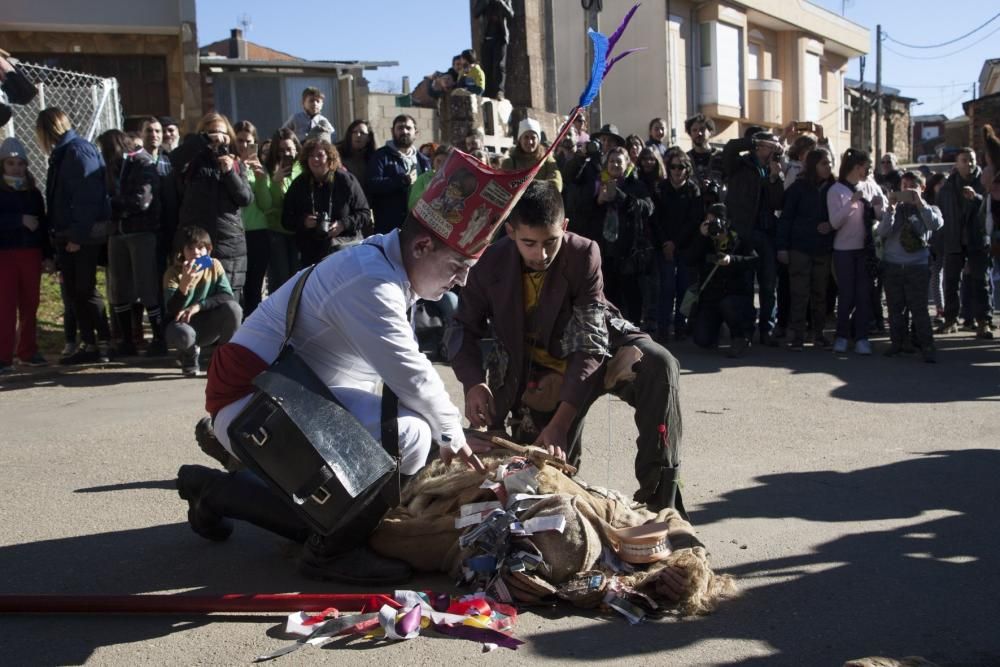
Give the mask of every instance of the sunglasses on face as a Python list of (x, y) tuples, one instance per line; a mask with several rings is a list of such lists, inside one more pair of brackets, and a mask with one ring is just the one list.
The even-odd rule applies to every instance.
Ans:
[(682, 171), (686, 169), (685, 165), (679, 164), (670, 164), (669, 167), (670, 170)]

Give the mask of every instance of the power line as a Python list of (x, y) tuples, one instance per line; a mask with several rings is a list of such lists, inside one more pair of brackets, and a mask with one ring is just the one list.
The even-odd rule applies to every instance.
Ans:
[(980, 39), (957, 50), (947, 54), (928, 56), (915, 56), (899, 52), (886, 46), (886, 50), (900, 57), (913, 60), (938, 60), (947, 58), (964, 52), (968, 49), (984, 41), (996, 33), (1000, 31), (1000, 26)]
[(886, 34), (885, 39), (892, 41), (904, 47), (916, 49), (931, 49), (938, 48), (952, 44), (961, 40), (975, 33), (984, 28), (995, 20), (1000, 16), (999, 12), (983, 24), (964, 34), (955, 38), (938, 44), (930, 45), (914, 45), (905, 43), (897, 40)]
[(915, 85), (895, 83), (885, 84), (895, 88), (922, 89), (933, 89), (954, 88), (960, 86), (969, 86), (976, 82), (972, 81), (968, 81), (966, 82), (958, 82), (949, 84), (927, 85)]
[(962, 91), (960, 95), (947, 104), (943, 106), (937, 111), (930, 114), (931, 115), (940, 114), (951, 107), (955, 104), (961, 101), (969, 91), (971, 90), (967, 89)]

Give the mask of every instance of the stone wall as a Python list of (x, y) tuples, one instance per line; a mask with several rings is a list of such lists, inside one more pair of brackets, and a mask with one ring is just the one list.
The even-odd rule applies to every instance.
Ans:
[(1000, 93), (995, 93), (967, 102), (963, 105), (967, 116), (970, 118), (969, 135), (964, 145), (971, 145), (976, 151), (980, 159), (981, 163), (985, 164), (983, 126), (989, 124), (993, 126), (994, 130), (1000, 133)]
[(420, 145), (427, 142), (441, 143), (440, 123), (435, 109), (399, 106), (396, 105), (397, 96), (393, 94), (369, 92), (362, 93), (362, 89), (357, 89), (356, 94), (363, 94), (360, 107), (367, 109), (366, 117), (369, 121), (377, 146), (381, 146), (392, 137), (392, 119), (401, 114), (407, 114), (415, 118), (417, 130), (415, 145)]

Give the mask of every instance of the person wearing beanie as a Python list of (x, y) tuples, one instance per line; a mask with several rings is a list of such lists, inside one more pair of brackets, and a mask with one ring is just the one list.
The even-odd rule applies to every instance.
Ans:
[(0, 165), (3, 173), (0, 182), (0, 375), (13, 371), (14, 354), (22, 365), (35, 366), (46, 365), (46, 361), (38, 351), (36, 315), (40, 297), (40, 279), (44, 264), (46, 270), (52, 271), (52, 252), (48, 239), (48, 228), (43, 199), (28, 168), (28, 156), (24, 146), (17, 138), (9, 137), (0, 144)]
[[(503, 160), (501, 168), (507, 171), (511, 171), (527, 169), (538, 163), (547, 152), (541, 141), (541, 125), (536, 119), (526, 118), (519, 123), (516, 144), (512, 149), (508, 157)], [(552, 180), (558, 191), (562, 191), (562, 176), (554, 155), (549, 154), (545, 158), (535, 180)]]

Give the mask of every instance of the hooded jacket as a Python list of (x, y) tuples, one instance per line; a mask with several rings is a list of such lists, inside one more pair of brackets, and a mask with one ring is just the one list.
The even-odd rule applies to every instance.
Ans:
[(107, 236), (107, 224), (111, 219), (111, 205), (106, 183), (105, 163), (97, 147), (80, 137), (71, 129), (62, 136), (50, 154), (46, 184), (46, 200), (49, 219), (54, 235), (61, 241), (70, 241), (81, 245), (104, 243)]
[[(409, 190), (411, 183), (404, 158), (391, 141), (374, 153), (367, 167), (367, 191), (371, 207), (375, 220), (375, 233), (384, 234), (402, 226), (408, 212), (407, 203)], [(417, 174), (423, 173), (431, 168), (430, 160), (419, 151), (415, 151), (416, 156)]]

